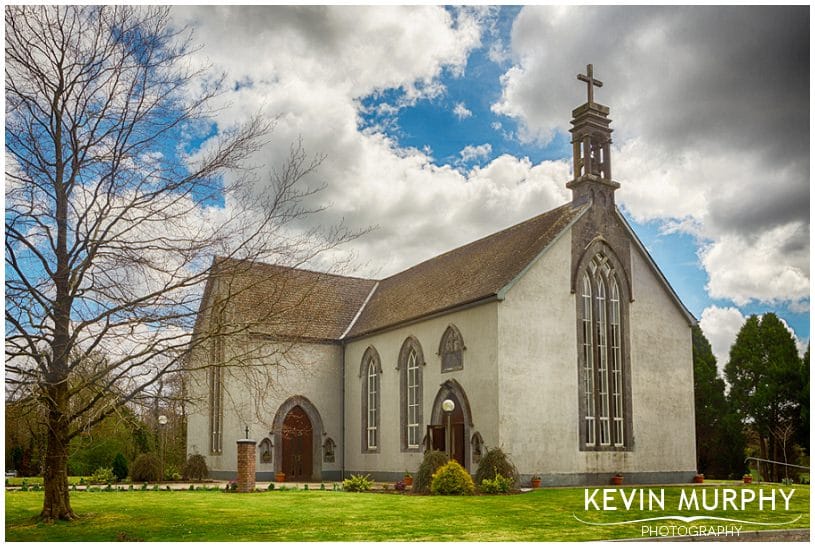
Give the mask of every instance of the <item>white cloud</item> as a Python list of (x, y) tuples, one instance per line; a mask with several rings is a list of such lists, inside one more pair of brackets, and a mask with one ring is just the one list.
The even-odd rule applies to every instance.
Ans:
[[(376, 128), (360, 129), (361, 98), (393, 88), (402, 88), (408, 100), (440, 92), (442, 71), (463, 74), (469, 52), (480, 45), (483, 23), (492, 11), (479, 8), (454, 10), (428, 6), (389, 8), (259, 8), (180, 8), (175, 12), (181, 22), (195, 22), (199, 39), (206, 43), (199, 54), (236, 81), (253, 81), (253, 85), (233, 90), (223, 98), (224, 109), (217, 119), (224, 127), (260, 110), (279, 115), (273, 143), (255, 158), (258, 165), (279, 165), (288, 150), (288, 143), (302, 137), (306, 150), (326, 156), (311, 184), (326, 186), (316, 199), (329, 207), (310, 223), (330, 225), (342, 220), (351, 228), (378, 227), (352, 245), (361, 266), (353, 273), (381, 277), (567, 202), (568, 161), (533, 164), (527, 159), (504, 156), (469, 171), (460, 171), (458, 167), (433, 165), (430, 150), (404, 149)], [(485, 158), (492, 152), (488, 144), (466, 148), (461, 157)], [(342, 253), (327, 253), (315, 267), (326, 267)], [(392, 107), (401, 108), (403, 103), (389, 101)]]
[(808, 258), (809, 254), (807, 246), (799, 246), (793, 250), (788, 249), (788, 243), (806, 239), (805, 227), (800, 223), (792, 223), (774, 227), (765, 232), (755, 235), (726, 234), (701, 250), (700, 257), (703, 267), (711, 274), (706, 289), (713, 298), (728, 298), (741, 306), (755, 300), (766, 303), (793, 302), (801, 309), (809, 296)]
[(464, 162), (468, 162), (474, 160), (488, 157), (492, 151), (492, 146), (488, 143), (476, 146), (472, 145), (467, 145), (460, 151), (461, 161)]
[(724, 368), (729, 360), (730, 349), (735, 341), (739, 331), (746, 321), (745, 317), (737, 308), (731, 307), (722, 308), (717, 306), (711, 306), (703, 310), (699, 325), (711, 345), (713, 353), (717, 360), (717, 368), (721, 377), (724, 378)]
[(467, 109), (463, 102), (457, 102), (453, 110), (454, 115), (460, 120), (471, 117), (473, 113), (468, 109)]

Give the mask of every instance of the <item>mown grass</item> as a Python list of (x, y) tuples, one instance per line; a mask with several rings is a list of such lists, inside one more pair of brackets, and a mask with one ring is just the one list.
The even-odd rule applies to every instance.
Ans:
[[(36, 516), (42, 507), (42, 492), (6, 491), (6, 539), (10, 541), (263, 541), (525, 541), (594, 540), (641, 537), (641, 525), (592, 526), (581, 523), (574, 516), (592, 522), (608, 522), (677, 514), (688, 515), (696, 512), (675, 512), (681, 487), (666, 488), (666, 508), (664, 512), (635, 510), (610, 512), (584, 511), (584, 488), (544, 489), (520, 495), (502, 496), (440, 497), (387, 494), (361, 494), (327, 491), (279, 491), (245, 494), (192, 491), (75, 492), (71, 494), (73, 508), (81, 517), (78, 521), (49, 524), (38, 523)], [(757, 507), (742, 511), (703, 511), (704, 514), (764, 522), (785, 522), (801, 516), (795, 523), (781, 528), (809, 528), (809, 486), (795, 485), (790, 510), (785, 512), (779, 495), (776, 511), (759, 511)], [(742, 531), (774, 528), (743, 525)], [(780, 487), (765, 484), (749, 487), (755, 490)], [(663, 524), (684, 524), (677, 520)]]

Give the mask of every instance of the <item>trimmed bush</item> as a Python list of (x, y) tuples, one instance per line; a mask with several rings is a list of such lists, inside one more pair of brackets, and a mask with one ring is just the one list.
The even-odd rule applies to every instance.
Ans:
[(129, 471), (127, 461), (124, 455), (119, 452), (114, 458), (112, 464), (112, 471), (117, 481), (123, 481), (128, 475)]
[(512, 487), (512, 483), (511, 479), (504, 477), (499, 473), (497, 473), (494, 479), (483, 479), (479, 488), (482, 493), (487, 494), (501, 494), (508, 493)]
[(431, 482), (434, 473), (442, 466), (448, 462), (448, 457), (446, 453), (440, 451), (432, 450), (425, 453), (424, 458), (415, 477), (413, 488), (414, 492), (426, 494), (430, 493)]
[(114, 474), (112, 469), (108, 467), (99, 467), (93, 474), (91, 479), (93, 483), (100, 484), (107, 484), (115, 482), (116, 478)]
[(145, 481), (151, 482), (160, 480), (161, 476), (161, 463), (158, 457), (153, 454), (147, 453), (143, 453), (138, 456), (131, 466), (131, 480), (140, 482)]
[(372, 482), (369, 475), (351, 475), (351, 477), (343, 481), (343, 490), (350, 492), (362, 492), (371, 490)]
[(182, 475), (185, 480), (202, 480), (208, 478), (208, 471), (205, 456), (198, 454), (191, 454), (185, 463), (182, 470)]
[(510, 480), (510, 484), (514, 486), (518, 484), (519, 480), (517, 469), (508, 456), (501, 448), (496, 447), (488, 450), (482, 457), (475, 475), (475, 483), (482, 484), (485, 479), (490, 480), (494, 480), (499, 473), (503, 478)]
[(451, 461), (438, 469), (432, 476), (431, 491), (432, 495), (473, 495), (475, 488), (474, 483), (468, 472), (456, 461)]

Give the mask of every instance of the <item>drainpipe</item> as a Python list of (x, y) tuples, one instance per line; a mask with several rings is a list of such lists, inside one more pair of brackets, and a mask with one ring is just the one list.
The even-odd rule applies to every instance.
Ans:
[(344, 341), (341, 341), (341, 348), (341, 420), (341, 480), (345, 480), (345, 463), (346, 441), (346, 422), (345, 411), (346, 385), (345, 387), (346, 373), (345, 354), (346, 346)]

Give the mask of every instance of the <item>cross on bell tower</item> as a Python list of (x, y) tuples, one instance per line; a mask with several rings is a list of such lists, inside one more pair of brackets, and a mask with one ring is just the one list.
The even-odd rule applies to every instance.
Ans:
[(579, 74), (577, 76), (578, 79), (587, 83), (588, 104), (594, 103), (593, 96), (593, 87), (597, 86), (598, 88), (603, 86), (602, 81), (593, 78), (593, 65), (588, 63), (587, 68), (587, 75)]
[(620, 185), (612, 180), (610, 147), (612, 130), (609, 125), (611, 121), (608, 117), (609, 108), (594, 101), (594, 88), (603, 87), (603, 82), (595, 78), (592, 63), (586, 66), (586, 74), (578, 74), (577, 79), (587, 83), (587, 102), (572, 111), (572, 122), (573, 165), (574, 179), (566, 184), (573, 192), (573, 203), (581, 203), (591, 200), (601, 199), (614, 204), (614, 192)]

